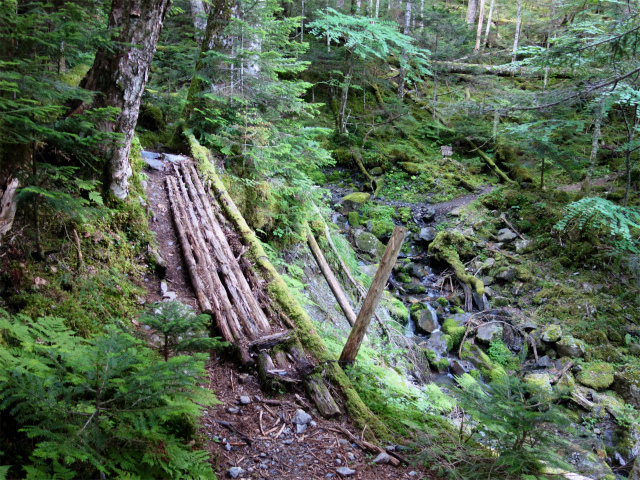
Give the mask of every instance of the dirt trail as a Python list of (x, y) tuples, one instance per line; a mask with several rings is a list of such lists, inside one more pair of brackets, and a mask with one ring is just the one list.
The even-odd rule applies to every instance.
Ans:
[[(265, 401), (256, 374), (241, 373), (234, 362), (224, 358), (214, 358), (207, 366), (209, 385), (221, 403), (204, 412), (202, 424), (198, 431), (199, 442), (211, 453), (211, 461), (219, 478), (305, 480), (343, 477), (364, 480), (401, 479), (419, 479), (434, 478), (424, 467), (404, 465), (396, 468), (388, 464), (375, 464), (371, 461), (376, 456), (362, 450), (339, 429), (347, 428), (356, 438), (361, 435), (351, 426), (348, 418), (323, 419), (312, 406), (301, 387), (279, 393), (276, 398)], [(147, 168), (148, 182), (146, 190), (150, 206), (156, 217), (149, 224), (157, 236), (160, 254), (167, 262), (166, 280), (170, 291), (176, 292), (177, 299), (199, 310), (195, 296), (188, 279), (169, 206), (165, 178), (169, 173), (170, 164), (166, 160), (164, 166), (155, 162), (156, 169)], [(150, 279), (148, 285), (147, 303), (161, 300), (160, 279)], [(291, 421), (299, 408), (311, 416), (310, 423), (300, 428)], [(341, 467), (354, 471), (351, 475), (340, 474)]]

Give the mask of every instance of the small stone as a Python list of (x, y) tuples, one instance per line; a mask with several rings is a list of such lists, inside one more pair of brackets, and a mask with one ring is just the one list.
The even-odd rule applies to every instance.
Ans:
[(436, 215), (436, 210), (432, 208), (428, 208), (422, 212), (422, 220), (425, 222), (430, 222), (434, 220)]
[(310, 424), (312, 427), (316, 427), (317, 426), (317, 422), (313, 421), (311, 421)]
[(462, 206), (459, 206), (452, 209), (452, 210), (448, 212), (448, 215), (452, 217), (457, 217), (461, 215), (463, 208)]
[(296, 432), (297, 434), (301, 434), (305, 432), (308, 427), (308, 425), (306, 424), (297, 424), (296, 427)]
[(486, 323), (477, 328), (476, 339), (480, 343), (488, 345), (494, 341), (502, 338), (503, 328), (501, 324), (493, 323)]
[(293, 416), (292, 423), (296, 424), (305, 425), (309, 424), (311, 422), (312, 418), (312, 417), (303, 410), (301, 409), (297, 409)]
[(163, 294), (163, 300), (168, 301), (172, 301), (176, 299), (177, 297), (177, 296), (176, 292), (170, 291), (168, 291)]
[(239, 400), (240, 404), (245, 405), (247, 405), (251, 403), (251, 400), (249, 396), (240, 396)]
[(240, 409), (236, 407), (232, 407), (228, 409), (228, 412), (232, 414), (238, 414), (240, 411)]
[(500, 230), (499, 229), (497, 238), (499, 242), (510, 242), (517, 238), (517, 234), (511, 230), (507, 228), (504, 228)]
[(548, 342), (556, 342), (562, 338), (562, 331), (560, 326), (556, 325), (551, 325), (546, 328), (541, 337), (543, 341)]
[(410, 473), (409, 471), (409, 476), (416, 476), (417, 474), (417, 472), (415, 471), (411, 471)]
[(601, 430), (598, 428), (594, 428), (593, 432), (595, 435), (599, 435), (601, 434)]
[(348, 452), (347, 454), (347, 458), (349, 461), (353, 461), (355, 460), (355, 456), (352, 452)]
[(164, 294), (167, 293), (168, 289), (167, 283), (165, 281), (161, 281), (160, 286), (160, 290), (162, 295), (166, 295)]
[(238, 377), (239, 383), (244, 384), (248, 383), (250, 380), (250, 375), (246, 374), (239, 374)]
[(385, 464), (389, 463), (390, 459), (390, 456), (385, 452), (380, 452), (378, 456), (373, 460), (373, 463), (378, 464)]
[(229, 443), (225, 443), (225, 446), (224, 447), (226, 451), (231, 451), (231, 445)]
[(337, 457), (335, 461), (336, 465), (340, 465), (342, 464), (342, 460), (338, 458)]
[(498, 279), (507, 282), (511, 282), (516, 278), (517, 274), (517, 270), (514, 268), (507, 268), (507, 269), (499, 273), (496, 277)]
[(554, 366), (553, 362), (552, 361), (549, 356), (546, 355), (538, 359), (537, 366), (544, 368), (550, 368)]
[(261, 402), (261, 400), (260, 396), (256, 395), (254, 395), (254, 400), (259, 403)]
[(523, 253), (527, 251), (530, 247), (531, 245), (531, 241), (529, 240), (517, 240), (515, 243), (516, 252), (519, 253)]
[(237, 478), (244, 473), (245, 473), (245, 470), (243, 468), (239, 467), (233, 467), (228, 470), (228, 473), (231, 478)]
[(436, 237), (436, 233), (437, 235), (436, 229), (432, 227), (425, 227), (420, 230), (419, 237), (422, 240), (427, 243), (431, 243)]
[(349, 477), (355, 475), (356, 471), (347, 467), (340, 467), (336, 469), (336, 471), (340, 476), (345, 477)]

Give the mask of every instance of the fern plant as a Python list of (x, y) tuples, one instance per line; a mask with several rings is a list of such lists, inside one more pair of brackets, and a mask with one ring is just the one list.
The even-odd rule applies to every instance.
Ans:
[[(204, 451), (195, 451), (184, 442), (195, 429), (195, 422), (205, 407), (217, 403), (211, 392), (199, 386), (205, 377), (204, 356), (176, 356), (163, 363), (143, 342), (116, 328), (109, 328), (106, 333), (88, 340), (76, 337), (59, 318), (46, 317), (35, 320), (21, 315), (12, 318), (0, 309), (0, 412), (11, 416), (20, 429), (6, 438), (24, 433), (31, 441), (32, 451), (11, 469), (10, 477), (26, 474), (26, 478), (137, 478), (216, 479)], [(7, 456), (0, 455), (0, 464), (13, 463), (18, 459), (7, 451)], [(1, 448), (6, 451), (6, 443)]]
[(623, 252), (640, 253), (637, 234), (640, 229), (640, 209), (633, 207), (623, 207), (603, 198), (595, 197), (587, 197), (567, 205), (564, 217), (553, 227), (561, 234), (576, 228), (581, 231), (589, 229), (601, 230), (609, 234), (606, 240), (616, 251)]

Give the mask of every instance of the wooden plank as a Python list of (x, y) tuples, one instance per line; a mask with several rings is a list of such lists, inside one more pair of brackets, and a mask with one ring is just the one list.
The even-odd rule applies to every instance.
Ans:
[(343, 366), (354, 362), (374, 312), (380, 300), (390, 274), (394, 265), (407, 233), (407, 229), (402, 227), (396, 226), (390, 239), (382, 258), (378, 269), (375, 275), (364, 302), (342, 352), (339, 363)]

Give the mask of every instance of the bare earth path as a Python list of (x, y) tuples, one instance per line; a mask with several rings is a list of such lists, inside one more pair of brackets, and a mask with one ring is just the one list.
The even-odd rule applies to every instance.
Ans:
[[(210, 389), (214, 391), (221, 403), (205, 411), (198, 433), (199, 446), (210, 452), (212, 462), (219, 478), (305, 480), (344, 477), (363, 480), (402, 479), (424, 479), (433, 478), (422, 466), (406, 466), (394, 467), (389, 464), (373, 464), (374, 456), (360, 449), (341, 429), (347, 428), (357, 439), (361, 432), (356, 432), (346, 416), (327, 420), (322, 418), (311, 405), (302, 388), (294, 388), (290, 391), (277, 393), (276, 398), (266, 400), (255, 374), (240, 372), (234, 362), (226, 358), (212, 358), (207, 367)], [(149, 226), (157, 235), (160, 255), (167, 261), (166, 281), (169, 291), (175, 292), (178, 300), (198, 308), (194, 293), (189, 282), (169, 206), (165, 178), (169, 173), (169, 162), (160, 158), (153, 169), (146, 171), (149, 178), (146, 190), (150, 208), (155, 215)], [(161, 300), (160, 279), (149, 278), (147, 303)], [(301, 428), (292, 422), (297, 410), (302, 410), (311, 416), (310, 422)], [(347, 468), (341, 475), (340, 468)], [(353, 471), (351, 475), (344, 474)]]

